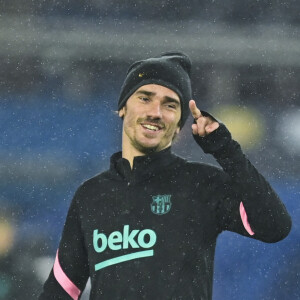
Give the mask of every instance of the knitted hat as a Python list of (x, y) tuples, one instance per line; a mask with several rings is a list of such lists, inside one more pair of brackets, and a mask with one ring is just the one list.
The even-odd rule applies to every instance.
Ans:
[(181, 128), (182, 128), (189, 114), (189, 100), (192, 99), (191, 80), (190, 81), (191, 62), (188, 56), (179, 52), (169, 52), (154, 58), (150, 58), (133, 63), (128, 70), (125, 80), (121, 89), (118, 105), (118, 110), (121, 110), (126, 103), (129, 97), (139, 88), (144, 85), (151, 84), (157, 84), (168, 88), (176, 92), (180, 99), (181, 103)]

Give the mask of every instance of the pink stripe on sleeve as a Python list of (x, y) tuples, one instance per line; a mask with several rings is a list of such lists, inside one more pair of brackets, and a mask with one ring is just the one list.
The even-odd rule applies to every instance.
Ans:
[(252, 230), (248, 221), (247, 213), (246, 212), (243, 204), (241, 201), (240, 206), (240, 214), (244, 227), (246, 230), (250, 235), (254, 235), (255, 234)]
[(53, 269), (55, 278), (62, 287), (74, 300), (78, 300), (79, 296), (81, 292), (78, 288), (67, 276), (62, 269), (58, 258), (58, 250), (56, 256), (56, 257)]

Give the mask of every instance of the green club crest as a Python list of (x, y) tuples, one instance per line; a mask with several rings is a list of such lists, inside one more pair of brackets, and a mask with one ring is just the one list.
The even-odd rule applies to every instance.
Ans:
[(158, 215), (162, 215), (167, 213), (170, 211), (172, 204), (171, 199), (171, 195), (155, 195), (157, 196), (152, 196), (151, 210), (154, 214)]

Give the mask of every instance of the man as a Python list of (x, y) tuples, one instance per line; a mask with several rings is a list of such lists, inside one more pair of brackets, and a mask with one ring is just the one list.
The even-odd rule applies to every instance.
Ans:
[[(291, 220), (283, 204), (267, 182), (244, 156), (238, 143), (232, 139), (226, 127), (207, 113), (200, 111), (191, 97), (190, 69), (191, 65), (189, 58), (181, 53), (168, 53), (158, 57), (136, 62), (129, 69), (121, 91), (118, 107), (119, 116), (123, 119), (122, 152), (112, 155), (109, 170), (87, 181), (77, 190), (69, 210), (55, 262), (40, 299), (79, 299), (89, 276), (91, 280), (91, 299), (211, 299), (214, 255), (217, 236), (225, 229), (269, 243), (276, 242), (287, 236), (291, 227)], [(189, 162), (172, 154), (170, 148), (173, 140), (185, 123), (190, 112), (193, 116), (192, 134), (204, 152), (214, 156), (223, 169), (203, 164)]]

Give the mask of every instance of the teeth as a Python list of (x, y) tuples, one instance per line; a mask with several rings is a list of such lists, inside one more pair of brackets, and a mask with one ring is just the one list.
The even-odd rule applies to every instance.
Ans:
[(143, 125), (145, 128), (156, 131), (160, 129), (159, 128), (155, 126), (149, 125)]

